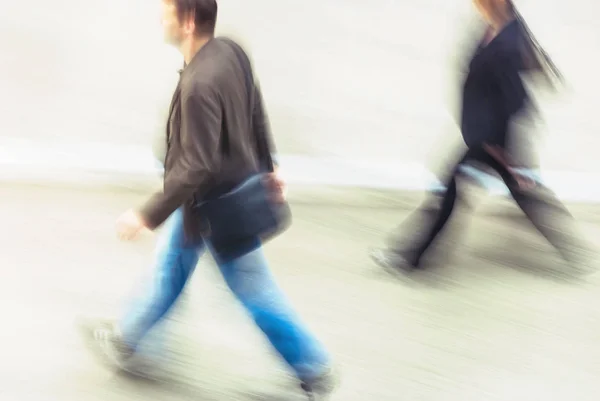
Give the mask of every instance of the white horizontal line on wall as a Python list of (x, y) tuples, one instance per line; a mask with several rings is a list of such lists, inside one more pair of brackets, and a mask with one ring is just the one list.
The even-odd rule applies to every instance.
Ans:
[[(92, 143), (76, 144), (43, 143), (39, 141), (0, 138), (0, 163), (4, 171), (4, 178), (37, 177), (41, 180), (68, 181), (86, 180), (88, 176), (98, 175), (107, 176), (115, 183), (133, 178), (153, 180), (161, 172), (149, 146), (119, 146), (111, 144)], [(394, 160), (362, 160), (302, 155), (283, 155), (278, 156), (284, 177), (290, 186), (306, 185), (414, 191), (443, 188), (433, 175), (421, 165)], [(600, 174), (559, 171), (527, 172), (554, 190), (562, 200), (577, 202), (600, 202)], [(500, 180), (470, 167), (465, 167), (464, 171), (495, 195), (507, 195), (507, 189)]]

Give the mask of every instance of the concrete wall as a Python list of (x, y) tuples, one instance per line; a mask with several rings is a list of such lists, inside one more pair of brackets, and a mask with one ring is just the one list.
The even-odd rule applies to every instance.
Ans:
[[(268, 104), (281, 153), (421, 163), (446, 146), (448, 138), (457, 137), (452, 115), (458, 45), (473, 14), (470, 0), (233, 0), (221, 0), (220, 31), (241, 39), (252, 51)], [(177, 53), (162, 43), (157, 0), (105, 0), (100, 2), (31, 0), (27, 2), (4, 2), (0, 16), (0, 105), (0, 139), (35, 139), (37, 143), (95, 143), (117, 147), (150, 146), (152, 136), (162, 127), (162, 111), (168, 103), (180, 61)], [(548, 169), (600, 171), (600, 163), (595, 155), (598, 142), (598, 58), (593, 49), (598, 49), (600, 26), (595, 21), (600, 7), (591, 0), (554, 1), (529, 0), (521, 6), (533, 29), (564, 72), (571, 88), (559, 98), (540, 97), (547, 124), (539, 130), (547, 139), (542, 163)]]

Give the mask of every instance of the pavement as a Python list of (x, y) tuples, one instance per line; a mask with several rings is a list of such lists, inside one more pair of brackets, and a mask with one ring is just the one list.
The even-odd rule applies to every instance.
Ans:
[[(518, 217), (480, 215), (479, 211), (469, 220), (458, 217), (446, 236), (448, 245), (460, 242), (457, 253), (441, 246), (438, 258), (446, 265), (404, 280), (386, 275), (368, 260), (366, 248), (381, 241), (415, 204), (409, 199), (402, 208), (358, 208), (349, 206), (294, 204), (295, 222), (291, 229), (265, 247), (275, 275), (310, 327), (322, 337), (340, 365), (344, 381), (332, 400), (425, 401), (466, 401), (597, 400), (600, 348), (599, 280), (593, 275), (585, 280), (568, 279), (558, 274), (563, 268), (554, 252)], [(152, 343), (162, 344), (162, 353), (152, 354), (153, 380), (117, 376), (103, 369), (86, 351), (73, 325), (79, 316), (115, 316), (147, 268), (151, 267), (155, 236), (150, 234), (133, 243), (120, 243), (115, 237), (112, 224), (120, 212), (143, 201), (147, 194), (125, 190), (4, 184), (0, 187), (3, 267), (0, 282), (0, 315), (4, 317), (0, 340), (0, 399), (10, 401), (179, 400), (303, 400), (288, 373), (228, 293), (210, 258), (203, 258), (186, 293), (167, 324), (155, 334)], [(597, 236), (600, 228), (599, 208), (573, 206), (572, 210), (590, 236)]]

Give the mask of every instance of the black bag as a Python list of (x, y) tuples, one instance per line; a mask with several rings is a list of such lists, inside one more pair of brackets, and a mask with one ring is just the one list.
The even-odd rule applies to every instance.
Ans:
[(233, 247), (257, 240), (266, 241), (286, 230), (291, 222), (291, 212), (288, 203), (276, 203), (271, 200), (272, 194), (266, 182), (264, 174), (257, 174), (226, 194), (216, 199), (197, 204), (195, 212), (200, 213), (203, 223), (203, 235), (217, 251)]
[[(194, 213), (198, 213), (203, 223), (203, 237), (208, 240), (217, 252), (234, 249), (243, 244), (268, 240), (286, 230), (291, 223), (291, 211), (287, 202), (273, 202), (272, 197), (272, 190), (267, 181), (268, 171), (250, 177), (231, 191), (215, 199), (197, 203), (194, 207)], [(219, 38), (218, 40), (226, 41), (236, 53), (245, 72), (250, 104), (250, 113), (253, 109), (255, 85), (250, 61), (242, 48), (232, 41), (228, 39)], [(258, 146), (268, 146), (265, 138), (255, 138)], [(258, 149), (266, 154), (270, 154), (270, 149)]]

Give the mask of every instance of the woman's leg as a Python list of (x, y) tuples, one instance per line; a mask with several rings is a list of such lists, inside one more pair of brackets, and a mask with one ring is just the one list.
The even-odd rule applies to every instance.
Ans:
[(539, 184), (531, 189), (524, 189), (520, 188), (514, 176), (503, 166), (490, 156), (482, 156), (487, 164), (497, 171), (510, 191), (511, 195), (519, 207), (534, 226), (560, 254), (568, 263), (577, 263), (591, 248), (580, 232), (576, 222), (572, 215), (551, 190)]
[(431, 209), (430, 202), (426, 201), (409, 216), (400, 226), (400, 230), (404, 232), (409, 231), (410, 237), (406, 243), (398, 241), (390, 245), (388, 249), (382, 249), (371, 251), (371, 257), (375, 262), (384, 267), (410, 267), (414, 268), (419, 267), (422, 258), (427, 251), (442, 231), (453, 213), (457, 198), (457, 187), (456, 178), (459, 173), (459, 166), (471, 156), (468, 151), (454, 168), (446, 184), (446, 189), (442, 196), (439, 209)]

